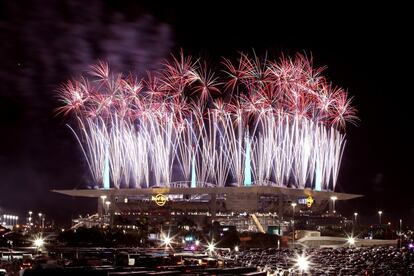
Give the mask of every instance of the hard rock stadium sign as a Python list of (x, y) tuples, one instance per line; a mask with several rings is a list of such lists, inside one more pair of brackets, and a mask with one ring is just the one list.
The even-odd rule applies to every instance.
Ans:
[(161, 207), (165, 205), (168, 200), (168, 197), (164, 196), (166, 195), (160, 194), (155, 195), (157, 196), (152, 196), (151, 199), (153, 201), (159, 206)]

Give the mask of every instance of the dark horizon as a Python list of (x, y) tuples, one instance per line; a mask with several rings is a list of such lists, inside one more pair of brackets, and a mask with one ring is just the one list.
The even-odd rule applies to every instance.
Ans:
[(80, 213), (93, 212), (97, 204), (94, 200), (70, 198), (51, 193), (51, 189), (86, 188), (91, 179), (77, 141), (65, 125), (68, 119), (56, 116), (55, 110), (59, 105), (54, 92), (63, 81), (78, 75), (99, 59), (107, 59), (116, 70), (126, 72), (130, 70), (141, 74), (156, 67), (162, 59), (182, 49), (187, 53), (216, 61), (222, 56), (235, 57), (239, 51), (250, 52), (254, 49), (257, 54), (277, 57), (282, 53), (291, 55), (297, 52), (312, 54), (316, 66), (327, 66), (325, 74), (335, 84), (348, 90), (358, 111), (360, 121), (357, 126), (347, 125), (347, 141), (336, 191), (366, 195), (361, 199), (337, 204), (337, 209), (350, 217), (356, 209), (362, 221), (376, 223), (379, 208), (384, 212), (383, 220), (396, 224), (401, 217), (406, 224), (414, 222), (413, 190), (409, 167), (413, 148), (408, 134), (410, 126), (409, 67), (408, 18), (403, 7), (389, 6), (362, 7), (357, 5), (334, 7), (305, 6), (301, 11), (296, 7), (268, 6), (264, 4), (225, 7), (213, 3), (200, 9), (181, 4), (126, 1), (121, 4), (114, 1), (92, 1), (86, 8), (80, 0), (66, 3), (33, 0), (0, 4), (0, 36), (3, 42), (0, 48), (0, 106), (2, 130), (0, 156), (0, 207), (15, 212), (22, 218), (30, 210), (44, 213), (60, 223), (68, 223), (70, 218)]

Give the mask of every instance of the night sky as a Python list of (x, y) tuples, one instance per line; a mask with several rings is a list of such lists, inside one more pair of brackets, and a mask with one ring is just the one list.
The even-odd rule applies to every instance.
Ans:
[(92, 200), (71, 198), (51, 193), (51, 189), (85, 188), (90, 182), (89, 174), (77, 142), (65, 124), (71, 120), (54, 114), (58, 104), (55, 91), (62, 82), (83, 72), (98, 59), (108, 60), (114, 70), (139, 74), (157, 67), (160, 61), (183, 48), (185, 52), (217, 63), (221, 56), (236, 57), (239, 51), (254, 51), (262, 56), (267, 51), (271, 57), (298, 52), (312, 53), (316, 65), (329, 67), (324, 73), (333, 83), (348, 89), (359, 112), (360, 121), (357, 126), (347, 126), (347, 142), (336, 191), (366, 195), (361, 199), (336, 204), (347, 216), (358, 210), (361, 220), (376, 222), (378, 208), (384, 211), (383, 219), (395, 223), (400, 217), (414, 224), (414, 203), (412, 113), (412, 45), (409, 41), (412, 37), (407, 7), (399, 6), (302, 6), (298, 3), (288, 7), (269, 0), (273, 5), (258, 1), (224, 7), (208, 1), (191, 5), (159, 2), (117, 1), (76, 1), (32, 1), (0, 1), (0, 208), (23, 216), (29, 209), (42, 212), (59, 222), (69, 223), (69, 219), (77, 214), (94, 211), (96, 203)]

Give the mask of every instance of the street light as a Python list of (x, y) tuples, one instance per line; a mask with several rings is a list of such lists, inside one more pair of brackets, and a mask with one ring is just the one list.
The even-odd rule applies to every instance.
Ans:
[(32, 217), (33, 212), (31, 211), (29, 211), (28, 214), (29, 214), (28, 221), (28, 225), (30, 226), (31, 225)]
[(380, 209), (378, 212), (379, 218), (379, 224), (381, 227), (381, 218), (383, 213)]
[(41, 227), (42, 217), (42, 213), (38, 213), (39, 221), (39, 227)]
[(101, 211), (100, 215), (103, 216), (106, 214), (105, 202), (106, 200), (106, 195), (101, 195), (102, 203)]
[(304, 254), (300, 255), (297, 255), (295, 259), (295, 263), (294, 266), (302, 273), (306, 273), (310, 266), (309, 256), (305, 256)]
[(357, 220), (358, 212), (354, 212), (354, 222), (352, 226), (354, 232), (357, 222)]
[(109, 213), (109, 209), (111, 202), (110, 201), (106, 201), (105, 203), (106, 205), (106, 209), (107, 213)]
[(207, 247), (209, 254), (210, 255), (214, 253), (215, 249), (215, 245), (213, 241), (211, 243), (207, 243)]
[(356, 241), (354, 237), (352, 236), (351, 236), (347, 238), (347, 242), (350, 246), (354, 246)]
[(402, 233), (402, 219), (400, 219), (399, 222), (399, 229), (400, 227), (399, 232), (399, 246), (401, 249), (402, 241), (402, 237), (401, 239)]
[(168, 247), (171, 247), (172, 239), (170, 236), (162, 234), (163, 238), (162, 236), (162, 244), (165, 245), (166, 249)]
[(100, 197), (102, 200), (102, 207), (103, 211), (100, 212), (102, 212), (101, 215), (104, 215), (105, 211), (105, 201), (107, 197), (106, 195), (101, 195)]
[(41, 213), (38, 213), (39, 219), (39, 228), (40, 226), (43, 230), (44, 227), (45, 215)]
[(294, 202), (292, 202), (291, 205), (293, 209), (292, 222), (292, 244), (294, 248), (295, 236), (295, 226), (294, 222), (295, 218), (295, 207), (298, 205)]
[(40, 237), (38, 239), (37, 237), (34, 241), (34, 246), (39, 249), (40, 248), (44, 245), (44, 239)]
[(336, 213), (335, 208), (335, 203), (338, 198), (337, 196), (331, 196), (330, 198), (332, 201), (333, 206), (332, 204), (333, 209), (332, 207), (333, 214), (334, 213)]

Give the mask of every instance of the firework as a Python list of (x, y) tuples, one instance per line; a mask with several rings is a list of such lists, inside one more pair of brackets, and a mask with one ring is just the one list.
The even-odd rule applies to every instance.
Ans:
[(329, 190), (335, 188), (345, 142), (345, 126), (358, 120), (356, 112), (346, 91), (332, 86), (322, 74), (323, 68), (314, 68), (311, 60), (301, 54), (291, 58), (283, 57), (275, 62), (242, 54), (235, 64), (225, 58), (222, 63), (223, 69), (218, 74), (209, 69), (205, 62), (187, 57), (181, 52), (180, 57), (172, 57), (172, 62), (166, 62), (159, 72), (151, 73), (144, 79), (112, 73), (107, 63), (101, 62), (91, 68), (90, 75), (65, 83), (58, 92), (63, 105), (57, 110), (65, 115), (71, 112), (76, 118), (77, 126), (71, 128), (80, 143), (95, 185), (102, 186), (108, 172), (113, 187), (147, 188), (154, 186), (221, 186), (268, 185)]

